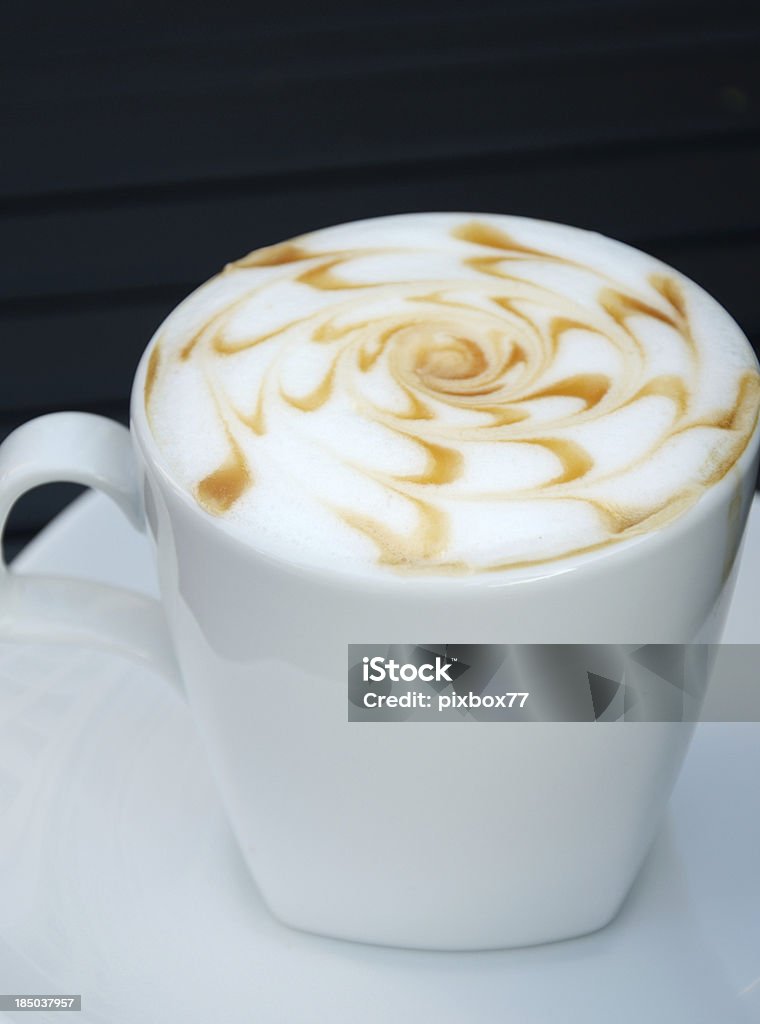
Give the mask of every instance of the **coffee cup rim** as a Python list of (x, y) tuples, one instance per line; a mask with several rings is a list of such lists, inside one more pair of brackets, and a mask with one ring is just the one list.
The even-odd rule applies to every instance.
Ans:
[[(299, 575), (360, 587), (365, 585), (375, 589), (415, 588), (424, 591), (479, 589), (522, 585), (581, 571), (588, 572), (609, 566), (611, 558), (619, 562), (635, 556), (645, 544), (648, 552), (659, 544), (667, 544), (672, 537), (692, 523), (695, 516), (708, 514), (729, 487), (740, 488), (745, 475), (752, 466), (760, 448), (760, 415), (742, 452), (724, 476), (710, 487), (685, 511), (661, 527), (624, 540), (528, 566), (467, 573), (418, 573), (368, 572), (348, 567), (320, 566), (289, 559), (260, 547), (245, 538), (229, 522), (206, 511), (175, 478), (151, 430), (144, 404), (145, 382), (150, 355), (163, 327), (163, 320), (144, 349), (134, 376), (130, 400), (130, 426), (134, 439), (145, 459), (159, 476), (163, 485), (181, 505), (240, 553), (247, 552), (250, 557)], [(677, 269), (657, 260), (666, 269), (697, 289), (722, 311), (752, 351), (749, 341), (739, 325), (716, 299)], [(460, 216), (474, 218), (501, 216), (491, 213), (441, 211), (427, 215)], [(510, 215), (509, 219), (557, 226), (558, 222)], [(639, 252), (637, 248), (602, 235), (607, 240)], [(577, 231), (588, 233), (587, 229), (559, 224)], [(398, 214), (391, 217), (414, 217), (420, 214)], [(203, 281), (183, 302), (207, 283)], [(760, 366), (755, 355), (755, 364), (760, 373)], [(361, 224), (361, 220), (347, 223)], [(375, 220), (390, 218), (365, 218)]]

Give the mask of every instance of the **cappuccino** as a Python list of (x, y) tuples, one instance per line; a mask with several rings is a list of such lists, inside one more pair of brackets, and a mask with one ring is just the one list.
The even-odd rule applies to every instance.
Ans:
[(760, 406), (760, 378), (752, 349), (730, 316), (698, 286), (650, 256), (597, 234), (544, 222), (498, 215), (412, 214), (330, 227), (256, 252), (236, 261), (186, 299), (159, 329), (147, 353), (144, 399), (152, 434), (170, 473), (204, 510), (261, 550), (293, 562), (361, 573), (488, 573), (546, 565), (563, 558), (602, 550), (658, 529), (684, 513), (733, 468), (754, 433)]

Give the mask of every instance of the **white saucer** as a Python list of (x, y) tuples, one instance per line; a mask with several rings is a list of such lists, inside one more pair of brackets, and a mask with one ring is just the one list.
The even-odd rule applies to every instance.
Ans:
[[(621, 914), (611, 926), (587, 938), (526, 950), (467, 954), (427, 953), (377, 948), (317, 938), (282, 927), (266, 912), (231, 839), (187, 714), (177, 698), (152, 674), (113, 657), (70, 648), (6, 645), (0, 649), (0, 993), (82, 994), (81, 1024), (249, 1024), (323, 1024), (393, 1022), (561, 1024), (736, 1024), (760, 1021), (760, 724), (701, 724), (672, 801), (669, 820)], [(24, 571), (70, 573), (155, 591), (155, 580), (146, 544), (102, 497), (87, 495), (61, 516), (17, 560)], [(757, 640), (757, 581), (760, 577), (760, 505), (756, 504), (726, 639), (739, 643)], [(37, 1012), (34, 1021), (60, 1021), (57, 1014)], [(33, 1020), (26, 1014), (9, 1014), (6, 1019)]]

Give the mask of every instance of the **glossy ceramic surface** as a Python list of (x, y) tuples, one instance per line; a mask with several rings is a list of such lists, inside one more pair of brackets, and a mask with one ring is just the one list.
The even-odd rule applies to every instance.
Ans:
[[(606, 928), (588, 937), (530, 949), (462, 954), (396, 950), (322, 939), (281, 926), (267, 912), (235, 845), (187, 709), (153, 674), (111, 654), (86, 652), (72, 644), (45, 647), (16, 642), (0, 647), (0, 991), (82, 992), (82, 1024), (183, 1021), (192, 1024), (317, 1020), (378, 1022), (396, 1021), (573, 1023), (749, 1024), (760, 1019), (760, 874), (756, 862), (760, 841), (760, 725), (700, 725), (675, 790), (666, 824), (618, 918)], [(25, 552), (18, 567), (34, 573), (70, 574), (156, 593), (150, 549), (105, 498), (87, 495)], [(757, 640), (755, 584), (760, 572), (760, 508), (755, 507), (725, 639), (747, 643)]]

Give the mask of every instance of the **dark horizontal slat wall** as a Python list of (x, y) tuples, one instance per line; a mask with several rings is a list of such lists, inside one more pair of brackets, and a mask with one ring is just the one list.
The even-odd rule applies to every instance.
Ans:
[[(222, 178), (244, 174), (332, 168), (490, 152), (513, 152), (584, 142), (689, 138), (697, 134), (718, 135), (758, 116), (743, 108), (742, 83), (756, 71), (756, 28), (749, 4), (628, 0), (575, 3), (429, 4), (422, 12), (396, 4), (344, 4), (342, 15), (315, 17), (313, 5), (303, 27), (284, 10), (279, 21), (256, 19), (252, 6), (215, 28), (213, 22), (194, 31), (183, 16), (177, 41), (162, 19), (152, 36), (148, 5), (138, 36), (128, 25), (123, 40), (110, 36), (115, 7), (96, 9), (84, 41), (62, 37), (53, 52), (38, 52), (33, 44), (6, 65), (11, 89), (10, 112), (17, 144), (7, 153), (2, 194), (35, 195), (49, 192), (51, 158), (59, 191)], [(105, 17), (109, 36), (101, 42), (96, 31)]]
[[(760, 344), (760, 188), (760, 9), (746, 3), (621, 0), (570, 2), (357, 5), (334, 0), (317, 8), (287, 4), (260, 18), (250, 4), (229, 4), (221, 11), (166, 4), (78, 4), (64, 9), (49, 3), (16, 9), (6, 21), (0, 103), (6, 142), (0, 167), (0, 216), (7, 259), (0, 285), (3, 368), (0, 377), (0, 437), (32, 414), (62, 408), (85, 408), (126, 419), (130, 379), (141, 351), (161, 319), (189, 290), (229, 260), (259, 245), (325, 224), (397, 211), (450, 209), (512, 212), (579, 224), (629, 241), (676, 265), (714, 293), (742, 324), (756, 347)], [(50, 487), (23, 500), (14, 514), (10, 544), (16, 550), (73, 492)]]

